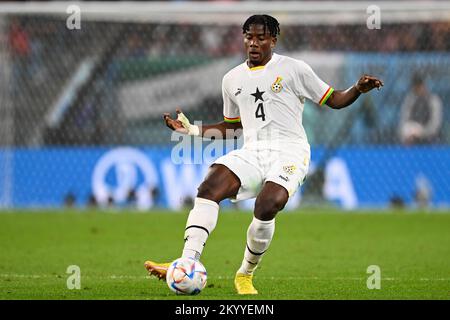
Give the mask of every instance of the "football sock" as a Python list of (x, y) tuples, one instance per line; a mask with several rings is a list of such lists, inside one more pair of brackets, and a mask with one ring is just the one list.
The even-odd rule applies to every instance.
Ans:
[(194, 208), (190, 211), (186, 225), (185, 233), (184, 237), (185, 241), (182, 257), (187, 258), (192, 258), (199, 260), (209, 234), (214, 230), (218, 218), (219, 206), (216, 202), (206, 199), (196, 197), (194, 203)]
[(247, 245), (245, 250), (244, 257), (242, 264), (238, 272), (246, 274), (252, 274), (255, 269), (262, 258), (263, 254), (268, 248), (272, 239), (274, 233), (275, 227), (275, 219), (268, 221), (263, 221), (258, 219), (254, 217), (248, 229), (247, 234)]

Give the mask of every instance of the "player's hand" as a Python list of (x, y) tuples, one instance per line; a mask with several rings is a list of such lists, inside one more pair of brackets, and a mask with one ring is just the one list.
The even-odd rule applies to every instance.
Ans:
[(375, 77), (368, 75), (363, 75), (358, 81), (355, 86), (357, 90), (361, 93), (365, 93), (375, 88), (379, 90), (381, 89), (381, 88), (384, 84), (381, 80)]
[(177, 132), (185, 134), (198, 136), (200, 133), (199, 127), (196, 125), (191, 125), (187, 117), (183, 114), (181, 110), (177, 108), (176, 111), (177, 115), (177, 119), (173, 119), (171, 118), (169, 113), (164, 113), (164, 115), (163, 116), (167, 127)]
[[(164, 121), (165, 119), (166, 126), (175, 131), (182, 133), (187, 134), (187, 129), (183, 127), (183, 126), (180, 120), (174, 119), (171, 118), (170, 113), (164, 113), (163, 115)], [(181, 110), (180, 109), (176, 109), (177, 114), (181, 114)]]

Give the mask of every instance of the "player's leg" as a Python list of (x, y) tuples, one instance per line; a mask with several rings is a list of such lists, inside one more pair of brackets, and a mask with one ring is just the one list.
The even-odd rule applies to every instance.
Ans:
[(267, 181), (257, 198), (255, 204), (254, 217), (247, 231), (247, 242), (243, 260), (241, 266), (236, 274), (235, 283), (236, 288), (239, 294), (258, 294), (257, 290), (253, 286), (252, 281), (253, 273), (271, 243), (275, 228), (275, 217), (277, 213), (283, 209), (289, 198), (287, 190), (282, 186), (273, 182)]
[(275, 228), (275, 215), (284, 208), (288, 200), (298, 189), (300, 185), (304, 182), (309, 165), (310, 153), (309, 145), (303, 145), (291, 144), (280, 148), (284, 151), (277, 153), (273, 153), (262, 158), (270, 162), (269, 168), (265, 175), (265, 183), (256, 200), (254, 213), (254, 217), (248, 229), (247, 236), (247, 243), (242, 264), (236, 276), (236, 282), (243, 283), (246, 290), (239, 290), (239, 286), (235, 285), (239, 292), (257, 293), (252, 284), (252, 278), (253, 272), (259, 264), (264, 253), (268, 248), (271, 242)]
[[(219, 203), (224, 199), (235, 196), (238, 192), (241, 184), (239, 179), (232, 171), (222, 164), (213, 164), (210, 169), (205, 179), (198, 189), (198, 193), (194, 203), (194, 207), (189, 213), (184, 236), (185, 242), (182, 257), (189, 257), (199, 260), (208, 237), (215, 227), (218, 219)], [(149, 273), (161, 279), (164, 279), (170, 263), (159, 263), (152, 261), (146, 261), (145, 266)]]
[(217, 222), (219, 209), (219, 203), (226, 198), (234, 197), (238, 192), (241, 185), (239, 178), (228, 168), (221, 164), (213, 164), (207, 176), (203, 182), (199, 187), (197, 196), (194, 202), (194, 208), (190, 211), (187, 222), (184, 237), (185, 243), (182, 256), (199, 260), (207, 239), (215, 227)]

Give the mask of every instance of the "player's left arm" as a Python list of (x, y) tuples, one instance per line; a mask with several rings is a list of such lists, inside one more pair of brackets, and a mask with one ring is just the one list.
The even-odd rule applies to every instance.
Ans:
[(355, 101), (356, 101), (361, 94), (368, 92), (376, 87), (378, 90), (384, 85), (381, 80), (375, 77), (368, 75), (363, 75), (356, 84), (346, 90), (334, 90), (326, 101), (326, 105), (334, 109), (339, 109), (344, 108), (350, 105)]

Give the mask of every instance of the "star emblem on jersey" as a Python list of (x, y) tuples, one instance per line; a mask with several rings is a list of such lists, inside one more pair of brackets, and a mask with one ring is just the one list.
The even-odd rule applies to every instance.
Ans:
[(257, 102), (259, 100), (264, 101), (264, 98), (263, 100), (262, 96), (265, 91), (259, 91), (258, 87), (257, 86), (256, 91), (257, 92), (250, 94), (255, 97), (255, 102)]
[(282, 83), (281, 85), (282, 78), (278, 76), (274, 83), (271, 86), (271, 90), (276, 93), (279, 93), (283, 88)]

